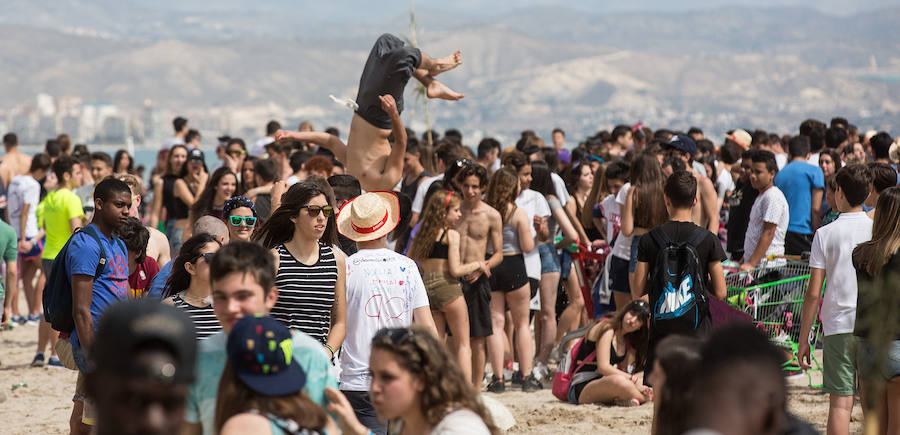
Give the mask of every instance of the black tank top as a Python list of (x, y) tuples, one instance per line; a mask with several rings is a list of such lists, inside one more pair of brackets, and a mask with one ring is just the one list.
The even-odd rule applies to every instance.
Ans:
[(424, 171), (409, 184), (403, 183), (400, 190), (402, 194), (406, 194), (411, 200), (415, 199), (416, 192), (418, 187), (419, 183), (423, 178), (430, 177), (429, 171)]
[(428, 256), (429, 259), (449, 259), (449, 248), (448, 244), (444, 244), (442, 241), (444, 237), (446, 230), (440, 234), (439, 240), (434, 243), (430, 252)]
[[(189, 207), (180, 199), (175, 196), (174, 191), (174, 186), (175, 182), (179, 177), (175, 175), (166, 175), (162, 177), (163, 181), (163, 206), (168, 210), (168, 219), (172, 219), (176, 220), (181, 219), (187, 219), (189, 214)], [(188, 188), (190, 191), (190, 187), (188, 184)]]
[[(596, 351), (596, 342), (584, 339), (576, 356), (576, 361), (582, 361), (592, 352)], [(610, 357), (609, 361), (610, 365), (615, 366), (625, 360), (627, 353), (620, 356), (617, 354), (615, 349), (611, 342), (610, 347)], [(594, 362), (584, 364), (578, 372), (592, 371), (596, 371), (597, 367), (596, 358)]]

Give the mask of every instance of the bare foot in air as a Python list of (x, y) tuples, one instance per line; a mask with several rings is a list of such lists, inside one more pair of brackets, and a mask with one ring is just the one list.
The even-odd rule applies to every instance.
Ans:
[(451, 55), (441, 58), (433, 59), (433, 64), (428, 70), (430, 75), (433, 77), (457, 67), (461, 64), (461, 52), (458, 50)]
[(459, 93), (452, 90), (445, 85), (436, 80), (432, 80), (428, 85), (426, 89), (426, 94), (428, 98), (455, 101), (464, 98), (466, 94)]

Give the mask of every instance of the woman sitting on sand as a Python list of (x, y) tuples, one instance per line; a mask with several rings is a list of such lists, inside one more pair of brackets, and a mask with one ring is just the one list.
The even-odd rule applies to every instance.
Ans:
[[(469, 435), (482, 435), (499, 433), (485, 407), (477, 397), (477, 393), (454, 360), (441, 343), (426, 329), (419, 327), (382, 329), (374, 336), (369, 364), (371, 376), (370, 396), (378, 417), (388, 421), (388, 433), (407, 433), (436, 435), (454, 433), (465, 433)], [(348, 400), (337, 390), (326, 387), (326, 395), (331, 403), (328, 407), (338, 418), (338, 423), (343, 434), (361, 435), (370, 434), (369, 430), (358, 421)]]
[(571, 404), (612, 403), (624, 406), (637, 406), (651, 399), (652, 390), (643, 384), (642, 368), (647, 349), (649, 310), (647, 302), (639, 299), (628, 304), (621, 310), (595, 323), (588, 331), (578, 350), (575, 361), (583, 361), (595, 352), (593, 362), (584, 364), (574, 375), (569, 389), (568, 398)]

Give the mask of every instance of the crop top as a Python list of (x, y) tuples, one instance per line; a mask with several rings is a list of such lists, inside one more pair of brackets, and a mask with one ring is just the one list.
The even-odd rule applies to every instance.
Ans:
[(432, 259), (449, 259), (449, 248), (448, 244), (444, 244), (442, 241), (446, 232), (446, 229), (437, 240), (433, 245), (431, 250), (427, 258)]

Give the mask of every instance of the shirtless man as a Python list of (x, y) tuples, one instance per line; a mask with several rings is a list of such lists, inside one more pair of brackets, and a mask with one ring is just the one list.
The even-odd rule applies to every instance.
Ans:
[(13, 177), (17, 175), (24, 175), (28, 174), (32, 158), (18, 150), (18, 141), (17, 136), (13, 133), (7, 133), (3, 138), (3, 143), (6, 153), (3, 157), (0, 163), (0, 175), (4, 184), (4, 189), (8, 186)]
[(716, 208), (718, 197), (712, 182), (709, 178), (697, 174), (692, 168), (692, 160), (697, 151), (697, 147), (693, 139), (684, 135), (678, 135), (672, 137), (669, 141), (663, 144), (667, 159), (675, 158), (679, 159), (685, 163), (685, 170), (693, 175), (698, 181), (697, 201), (692, 210), (693, 222), (700, 227), (706, 228), (712, 233), (718, 236), (719, 228), (719, 210)]
[[(276, 134), (276, 141), (288, 138), (304, 142), (312, 142), (333, 152), (336, 158), (345, 165), (349, 174), (358, 178), (365, 191), (390, 190), (400, 181), (405, 153), (406, 133), (400, 117), (403, 107), (403, 91), (410, 77), (414, 77), (426, 86), (426, 97), (450, 100), (460, 100), (465, 95), (455, 92), (433, 78), (461, 64), (461, 55), (458, 51), (447, 57), (435, 59), (416, 48), (406, 46), (403, 41), (392, 35), (384, 34), (375, 42), (362, 74), (356, 101), (358, 106), (352, 119), (346, 146), (338, 137), (322, 132), (304, 132), (279, 130)], [(393, 132), (394, 146), (387, 139)]]
[[(461, 207), (462, 215), (456, 227), (460, 235), (461, 262), (483, 261), (486, 257), (488, 242), (494, 247), (502, 247), (502, 222), (499, 212), (481, 200), (483, 188), (487, 185), (488, 180), (487, 169), (476, 164), (470, 164), (461, 169), (456, 179), (463, 196)], [(486, 361), (485, 338), (493, 334), (490, 310), (491, 289), (489, 283), (489, 276), (478, 270), (462, 278), (462, 289), (468, 311), (472, 351), (472, 383), (480, 391)], [(501, 263), (503, 256), (501, 249), (495, 249), (488, 261), (488, 269), (496, 267)]]

